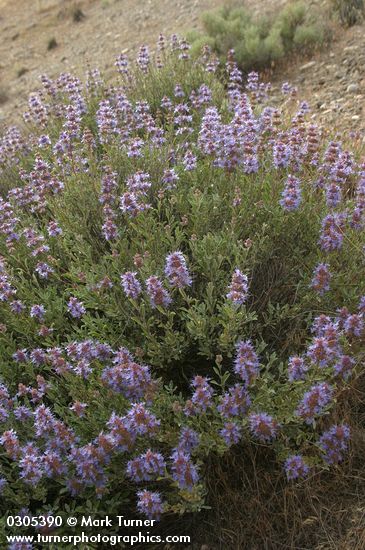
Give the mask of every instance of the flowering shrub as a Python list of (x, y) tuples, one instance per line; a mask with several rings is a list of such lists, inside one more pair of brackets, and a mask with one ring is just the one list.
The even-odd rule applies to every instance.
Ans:
[(272, 446), (289, 481), (307, 477), (345, 459), (351, 432), (345, 421), (338, 418), (337, 402), (363, 357), (365, 300), (362, 270), (364, 258), (365, 166), (338, 141), (328, 141), (319, 128), (310, 121), (308, 104), (297, 102), (295, 89), (285, 83), (281, 109), (270, 106), (269, 87), (251, 73), (245, 86), (231, 52), (225, 65), (227, 87), (216, 77), (217, 61), (206, 47), (198, 63), (190, 59), (188, 43), (173, 36), (169, 48), (160, 36), (157, 58), (151, 61), (147, 47), (142, 48), (134, 68), (122, 54), (116, 62), (120, 77), (113, 86), (106, 86), (97, 70), (89, 73), (85, 85), (68, 73), (54, 81), (42, 76), (43, 89), (31, 98), (25, 118), (31, 133), (25, 138), (13, 127), (1, 139), (0, 157), (4, 189), (13, 184), (0, 201), (1, 260), (0, 266), (1, 350), (0, 422), (2, 510), (28, 509), (33, 513), (77, 510), (120, 513), (121, 507), (158, 519), (166, 512), (199, 511), (204, 501), (204, 467), (209, 453), (226, 454), (231, 446)]

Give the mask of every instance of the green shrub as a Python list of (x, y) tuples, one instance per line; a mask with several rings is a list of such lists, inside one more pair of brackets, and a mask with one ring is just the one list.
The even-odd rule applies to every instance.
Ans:
[[(204, 505), (206, 472), (211, 457), (227, 456), (231, 447), (256, 455), (258, 448), (265, 449), (267, 473), (275, 456), (290, 481), (316, 474), (345, 459), (349, 432), (338, 404), (349, 390), (351, 373), (358, 373), (364, 348), (364, 309), (364, 167), (336, 141), (328, 143), (307, 117), (308, 107), (283, 98), (282, 113), (271, 107), (266, 88), (253, 73), (244, 92), (233, 58), (229, 58), (229, 85), (226, 91), (207, 48), (199, 61), (190, 60), (187, 44), (174, 38), (171, 54), (162, 47), (157, 64), (151, 63), (147, 48), (142, 48), (135, 68), (129, 69), (123, 55), (117, 61), (121, 77), (108, 88), (97, 72), (89, 73), (87, 87), (70, 75), (62, 75), (55, 83), (44, 76), (44, 92), (32, 96), (26, 118), (31, 134), (26, 138), (12, 128), (1, 138), (1, 180), (8, 186), (11, 172), (17, 185), (0, 202), (0, 418), (2, 423), (0, 481), (2, 517), (26, 507), (32, 515), (133, 515), (137, 510), (150, 516), (200, 511)], [(293, 92), (286, 83), (283, 94)]]
[(233, 8), (225, 7), (219, 10), (206, 13), (202, 18), (205, 32), (203, 36), (195, 31), (189, 36), (193, 43), (193, 52), (199, 51), (202, 43), (208, 43), (220, 55), (224, 57), (230, 49), (235, 49), (236, 58), (241, 68), (246, 71), (265, 67), (299, 51), (309, 53), (330, 39), (330, 29), (325, 23), (318, 23), (318, 19), (324, 14), (314, 12), (306, 8), (304, 3), (296, 2), (283, 8), (277, 13), (271, 16), (262, 15), (255, 17), (245, 8)]

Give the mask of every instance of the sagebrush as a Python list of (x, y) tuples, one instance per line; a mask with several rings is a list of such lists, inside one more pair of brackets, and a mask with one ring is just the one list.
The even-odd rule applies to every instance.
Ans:
[(332, 34), (331, 27), (326, 21), (325, 11), (318, 8), (308, 7), (303, 3), (295, 1), (269, 15), (254, 15), (247, 7), (225, 6), (219, 9), (207, 12), (202, 17), (204, 32), (193, 31), (188, 35), (192, 43), (192, 50), (193, 54), (199, 53), (202, 46), (209, 45), (223, 60), (229, 50), (235, 50), (235, 58), (239, 66), (243, 71), (247, 71), (268, 68), (281, 61), (287, 61), (289, 57), (304, 53), (308, 54), (330, 42)]

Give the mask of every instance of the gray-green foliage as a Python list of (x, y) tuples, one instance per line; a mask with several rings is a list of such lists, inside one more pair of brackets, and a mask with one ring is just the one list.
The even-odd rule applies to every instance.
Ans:
[(365, 8), (363, 0), (332, 0), (334, 6), (334, 10), (338, 13), (340, 20), (342, 24), (348, 26), (352, 26), (359, 22), (363, 20), (365, 12)]
[(204, 34), (200, 34), (195, 31), (189, 36), (193, 41), (193, 51), (200, 52), (202, 45), (207, 44), (214, 48), (217, 53), (224, 56), (230, 48), (235, 50), (236, 58), (241, 68), (247, 70), (261, 68), (281, 60), (299, 51), (303, 53), (303, 49), (308, 53), (321, 46), (330, 38), (329, 28), (313, 9), (308, 10), (303, 2), (294, 2), (271, 16), (262, 15), (255, 16), (245, 8), (236, 8), (224, 7), (215, 11), (209, 11), (203, 16)]

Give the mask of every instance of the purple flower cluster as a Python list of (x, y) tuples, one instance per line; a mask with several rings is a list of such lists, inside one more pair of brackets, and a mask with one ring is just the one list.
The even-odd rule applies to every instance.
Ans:
[(151, 306), (155, 308), (159, 306), (164, 307), (168, 307), (172, 301), (172, 299), (168, 291), (163, 287), (163, 283), (159, 280), (157, 276), (150, 276), (146, 281), (146, 285), (147, 293), (149, 297)]
[(247, 300), (248, 292), (248, 279), (246, 275), (242, 273), (239, 269), (236, 269), (232, 276), (232, 280), (228, 288), (229, 291), (226, 297), (234, 303), (234, 304), (241, 305)]
[(285, 187), (282, 193), (282, 198), (280, 201), (281, 206), (287, 211), (291, 211), (296, 210), (299, 206), (301, 202), (301, 194), (300, 183), (299, 179), (294, 176), (289, 175), (285, 184)]
[(160, 453), (154, 452), (148, 449), (145, 453), (128, 462), (126, 470), (127, 475), (133, 480), (137, 482), (145, 481), (149, 481), (163, 475), (166, 467), (164, 458)]
[(141, 285), (137, 277), (137, 272), (126, 272), (120, 276), (122, 286), (126, 296), (132, 299), (136, 300), (140, 294), (142, 290)]
[(182, 288), (186, 286), (190, 286), (192, 284), (192, 280), (187, 267), (185, 257), (179, 250), (170, 254), (166, 257), (165, 274), (171, 286), (177, 288)]
[(279, 426), (276, 420), (271, 416), (266, 413), (251, 413), (248, 419), (250, 431), (255, 438), (262, 442), (269, 442), (275, 439), (277, 436)]
[(319, 243), (322, 250), (329, 252), (342, 248), (345, 225), (346, 215), (342, 213), (332, 213), (334, 214), (329, 214), (323, 219), (322, 224), (321, 233)]
[(160, 494), (156, 492), (152, 492), (145, 489), (138, 492), (137, 495), (138, 499), (137, 503), (137, 507), (138, 511), (146, 516), (151, 519), (159, 520), (164, 508)]
[(83, 316), (86, 311), (86, 310), (82, 302), (80, 301), (75, 297), (71, 297), (68, 302), (67, 306), (70, 314), (73, 318), (79, 318)]
[(333, 389), (327, 382), (322, 382), (311, 387), (309, 391), (305, 392), (296, 412), (296, 414), (304, 420), (307, 424), (311, 424), (314, 422), (315, 416), (320, 415), (325, 407), (330, 404), (333, 394)]
[(230, 446), (239, 442), (242, 436), (241, 431), (241, 429), (236, 423), (232, 422), (226, 422), (220, 432), (221, 437), (222, 437), (228, 446)]
[(250, 340), (246, 341), (241, 341), (237, 343), (236, 348), (237, 351), (236, 356), (234, 363), (234, 372), (242, 379), (246, 386), (250, 386), (259, 373), (259, 361), (256, 353), (252, 344)]
[(227, 418), (233, 416), (241, 416), (245, 415), (247, 411), (251, 404), (251, 400), (246, 388), (239, 384), (237, 384), (230, 388), (227, 392), (222, 395), (220, 403), (217, 408), (218, 412), (224, 417)]
[(184, 451), (181, 448), (177, 448), (173, 453), (171, 457), (172, 461), (171, 470), (172, 474), (172, 478), (176, 481), (181, 489), (192, 490), (193, 486), (198, 482), (199, 478), (196, 466), (192, 463), (191, 459), (190, 454)]
[(330, 284), (331, 274), (329, 270), (329, 265), (324, 263), (320, 263), (315, 269), (313, 274), (313, 278), (311, 284), (312, 288), (322, 295), (323, 294), (330, 289)]
[(185, 411), (186, 415), (193, 415), (202, 413), (207, 411), (208, 408), (212, 406), (213, 402), (212, 399), (214, 391), (210, 384), (208, 379), (197, 374), (194, 378), (191, 384), (194, 389), (191, 400), (186, 401)]
[(303, 380), (309, 367), (305, 363), (304, 358), (297, 356), (290, 356), (288, 364), (288, 377), (290, 382), (298, 380)]
[(344, 424), (345, 425), (334, 425), (320, 437), (319, 445), (323, 452), (324, 460), (329, 464), (335, 464), (343, 460), (343, 454), (347, 449), (350, 436), (350, 430), (348, 426)]
[(139, 400), (151, 393), (154, 385), (151, 377), (150, 368), (146, 365), (141, 365), (135, 362), (132, 356), (128, 350), (124, 348), (120, 348), (115, 354), (112, 362), (112, 366), (105, 367), (102, 373), (101, 378), (107, 386), (111, 387), (115, 392), (124, 394), (128, 399)]
[(310, 470), (309, 466), (305, 462), (301, 455), (291, 455), (285, 460), (284, 467), (288, 480), (294, 480), (300, 478), (305, 478), (308, 474)]

